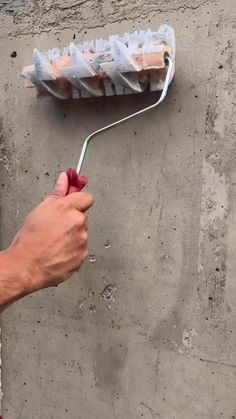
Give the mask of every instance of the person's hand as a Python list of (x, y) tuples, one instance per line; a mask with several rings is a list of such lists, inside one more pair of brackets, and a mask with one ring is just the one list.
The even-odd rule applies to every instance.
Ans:
[(29, 214), (23, 226), (16, 236), (9, 250), (13, 259), (18, 261), (19, 266), (24, 273), (26, 289), (26, 293), (30, 293), (45, 287), (55, 286), (69, 278), (79, 268), (86, 258), (88, 253), (88, 248), (87, 218), (85, 213), (93, 204), (93, 199), (90, 194), (82, 192), (76, 192), (66, 196), (68, 189), (68, 179), (66, 173), (61, 173), (53, 192), (39, 205)]

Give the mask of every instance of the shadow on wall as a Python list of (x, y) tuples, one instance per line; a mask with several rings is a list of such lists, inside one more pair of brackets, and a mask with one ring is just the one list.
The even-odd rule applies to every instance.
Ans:
[[(147, 92), (140, 94), (135, 94), (120, 96), (115, 96), (96, 98), (71, 99), (62, 101), (52, 98), (51, 102), (55, 115), (62, 120), (69, 114), (72, 120), (82, 121), (82, 125), (86, 120), (86, 125), (90, 126), (90, 121), (101, 118), (104, 122), (102, 126), (117, 120), (123, 117), (131, 114), (156, 102), (160, 96), (160, 92)], [(173, 83), (169, 88), (169, 94), (170, 96), (173, 89)], [(168, 101), (168, 96), (164, 102)]]

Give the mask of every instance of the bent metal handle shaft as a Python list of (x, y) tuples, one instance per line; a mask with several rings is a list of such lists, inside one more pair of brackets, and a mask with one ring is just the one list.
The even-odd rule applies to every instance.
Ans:
[(166, 61), (168, 64), (166, 76), (163, 89), (160, 97), (157, 102), (134, 113), (123, 118), (95, 131), (88, 136), (85, 140), (83, 144), (76, 171), (78, 175), (80, 175), (85, 157), (88, 146), (88, 145), (93, 138), (94, 138), (99, 134), (123, 123), (154, 108), (160, 104), (164, 99), (166, 96), (171, 78), (172, 73), (173, 63), (169, 56), (167, 56)]

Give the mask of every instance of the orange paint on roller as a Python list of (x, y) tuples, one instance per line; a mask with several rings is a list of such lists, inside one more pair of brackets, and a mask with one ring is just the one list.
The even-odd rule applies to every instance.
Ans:
[(107, 96), (127, 94), (137, 94), (147, 91), (162, 91), (160, 97), (151, 105), (95, 131), (87, 137), (83, 144), (77, 168), (70, 168), (67, 172), (69, 184), (68, 194), (82, 190), (86, 185), (89, 179), (85, 176), (81, 176), (81, 171), (89, 142), (99, 134), (146, 112), (153, 109), (163, 101), (167, 93), (169, 85), (173, 79), (175, 68), (175, 38), (174, 31), (169, 25), (163, 25), (156, 31), (149, 30), (125, 34), (124, 36), (112, 36), (105, 40), (101, 39), (76, 45), (72, 42), (69, 47), (60, 50), (57, 48), (49, 50), (44, 53), (34, 49), (33, 58), (33, 65), (24, 67), (21, 74), (27, 81), (27, 86), (35, 85), (39, 91), (61, 99)]

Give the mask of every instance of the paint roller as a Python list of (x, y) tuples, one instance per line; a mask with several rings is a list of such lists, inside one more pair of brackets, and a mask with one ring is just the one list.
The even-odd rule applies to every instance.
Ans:
[(168, 25), (163, 25), (156, 31), (149, 30), (126, 33), (122, 36), (116, 35), (111, 36), (107, 39), (99, 39), (81, 44), (70, 43), (70, 46), (62, 49), (54, 48), (44, 52), (35, 49), (33, 53), (33, 64), (24, 67), (21, 74), (25, 79), (25, 87), (36, 87), (37, 91), (59, 99), (81, 98), (133, 94), (140, 94), (147, 91), (162, 91), (159, 99), (151, 105), (93, 132), (84, 141), (78, 163), (76, 168), (70, 168), (67, 172), (70, 186), (69, 193), (78, 190), (82, 190), (87, 183), (87, 177), (81, 175), (82, 168), (89, 143), (99, 134), (144, 113), (158, 106), (164, 99), (174, 75), (175, 67), (175, 37), (174, 30)]

